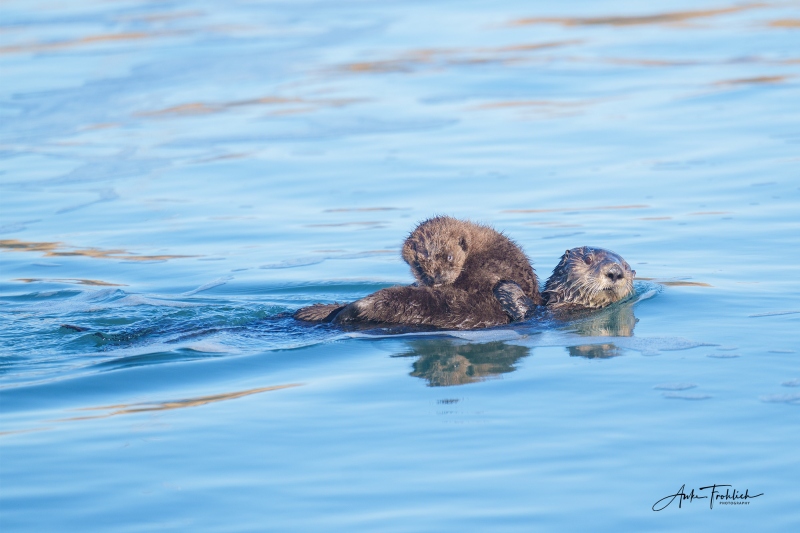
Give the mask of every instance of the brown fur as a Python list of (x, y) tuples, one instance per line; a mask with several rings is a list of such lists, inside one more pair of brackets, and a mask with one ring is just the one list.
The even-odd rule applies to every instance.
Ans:
[(491, 291), (487, 293), (479, 292), (472, 293), (450, 286), (436, 287), (401, 286), (383, 289), (346, 306), (333, 317), (333, 322), (341, 324), (364, 322), (421, 326), (460, 330), (482, 328), (509, 323), (511, 319), (505, 312)]
[(304, 307), (296, 311), (293, 316), (295, 319), (312, 322), (330, 322), (334, 317), (337, 312), (344, 308), (346, 304), (340, 304), (336, 303), (332, 304), (325, 304), (317, 303), (306, 307)]
[(593, 247), (581, 247), (567, 250), (547, 281), (543, 293), (548, 309), (593, 309), (605, 307), (626, 297), (633, 292), (633, 281), (635, 273), (621, 256), (611, 251)]
[(346, 306), (339, 311), (336, 305), (324, 306), (320, 304), (301, 309), (294, 314), (297, 319), (312, 321), (333, 321), (337, 323), (366, 322), (429, 326), (450, 329), (470, 329), (500, 325), (526, 318), (542, 302), (536, 275), (527, 257), (515, 243), (492, 228), (448, 217), (435, 217), (421, 223), (409, 236), (403, 245), (402, 256), (410, 266), (418, 282), (417, 286), (395, 287), (384, 289)]
[(537, 277), (528, 259), (518, 245), (505, 236), (490, 227), (445, 216), (438, 216), (424, 221), (411, 233), (404, 243), (402, 250), (403, 259), (410, 265), (412, 273), (420, 285), (436, 287), (447, 285), (472, 293), (489, 293), (501, 282), (515, 282), (536, 306), (542, 303)]

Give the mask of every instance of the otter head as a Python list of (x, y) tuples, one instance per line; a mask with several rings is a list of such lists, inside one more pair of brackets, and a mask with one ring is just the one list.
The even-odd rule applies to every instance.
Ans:
[(409, 236), (404, 243), (402, 250), (402, 257), (410, 265), (412, 273), (421, 286), (434, 286), (448, 285), (454, 283), (461, 273), (468, 254), (470, 243), (469, 235), (463, 230), (463, 225), (459, 224), (457, 220), (447, 217), (435, 217), (420, 224)]
[(544, 296), (548, 305), (569, 305), (590, 308), (601, 308), (623, 299), (632, 293), (635, 273), (621, 256), (608, 250), (589, 247), (580, 247), (566, 251), (545, 286)]

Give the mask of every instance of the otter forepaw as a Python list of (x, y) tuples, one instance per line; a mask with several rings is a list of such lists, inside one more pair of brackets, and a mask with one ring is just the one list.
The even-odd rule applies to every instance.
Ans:
[(505, 313), (509, 315), (513, 322), (524, 320), (532, 315), (536, 307), (535, 303), (525, 294), (523, 290), (517, 283), (509, 281), (501, 281), (494, 287), (493, 292)]
[(344, 307), (334, 318), (333, 321), (338, 324), (353, 322), (363, 321), (364, 317), (362, 316), (363, 312), (367, 305), (366, 301), (369, 297), (353, 302)]
[(335, 314), (346, 306), (336, 303), (334, 304), (315, 304), (300, 309), (295, 312), (293, 317), (298, 320), (313, 322), (329, 322), (337, 315)]

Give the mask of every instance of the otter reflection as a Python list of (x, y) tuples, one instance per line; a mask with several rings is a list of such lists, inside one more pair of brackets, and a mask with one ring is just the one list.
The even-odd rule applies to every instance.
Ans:
[(574, 357), (575, 356), (583, 357), (592, 359), (595, 358), (609, 358), (621, 355), (620, 349), (612, 343), (603, 343), (605, 344), (571, 346), (567, 348), (569, 354)]
[(413, 370), (409, 375), (426, 379), (429, 386), (446, 386), (461, 385), (481, 381), (489, 377), (514, 371), (516, 362), (530, 353), (529, 348), (497, 342), (460, 344), (446, 339), (412, 341), (408, 343), (410, 351), (397, 355), (401, 357), (419, 357), (413, 364)]
[(589, 310), (575, 311), (569, 314), (556, 315), (557, 319), (566, 322), (567, 328), (582, 336), (621, 337), (628, 337), (633, 336), (633, 331), (638, 320), (634, 314), (635, 299), (615, 304), (601, 310)]
[[(557, 318), (566, 321), (565, 328), (581, 336), (602, 337), (631, 337), (638, 319), (634, 315), (634, 298), (598, 311), (575, 312), (568, 316), (561, 315)], [(577, 356), (589, 358), (608, 358), (618, 356), (622, 354), (620, 349), (612, 343), (608, 343), (571, 346), (567, 348), (570, 356)]]

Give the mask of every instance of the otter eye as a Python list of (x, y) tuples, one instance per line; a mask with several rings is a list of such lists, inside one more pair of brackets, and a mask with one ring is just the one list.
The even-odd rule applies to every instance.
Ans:
[(593, 260), (591, 256), (587, 256), (584, 258), (584, 262), (588, 265), (591, 265), (593, 261)]
[(453, 260), (453, 256), (452, 255), (448, 255), (447, 257), (447, 261), (450, 262), (454, 261)]

